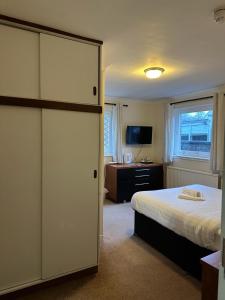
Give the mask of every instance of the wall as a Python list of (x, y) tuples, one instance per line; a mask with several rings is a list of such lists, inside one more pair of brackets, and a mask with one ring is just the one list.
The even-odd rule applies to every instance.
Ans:
[[(132, 152), (135, 161), (139, 161), (144, 158), (146, 158), (155, 162), (162, 162), (163, 157), (164, 141), (164, 102), (160, 100), (150, 101), (127, 99), (122, 98), (118, 99), (107, 98), (106, 102), (125, 104), (129, 107), (122, 107), (122, 144), (123, 153), (128, 152)], [(126, 129), (127, 125), (138, 125), (153, 126), (153, 134), (152, 145), (144, 145), (141, 147), (138, 145), (127, 146), (125, 142)], [(105, 157), (105, 163), (112, 161), (112, 157)]]
[[(120, 98), (114, 99), (108, 98), (104, 101), (116, 103), (128, 104), (128, 107), (123, 107), (122, 117), (123, 115), (123, 151), (131, 151), (136, 157), (140, 150), (139, 146), (128, 147), (125, 143), (125, 131), (127, 125), (153, 125), (153, 143), (149, 146), (144, 146), (138, 158), (138, 160), (146, 156), (147, 158), (156, 162), (163, 162), (164, 144), (164, 113), (165, 103), (169, 103), (169, 100), (142, 101), (137, 99), (136, 100)], [(174, 167), (198, 171), (207, 173), (211, 173), (210, 166), (210, 162), (207, 160), (185, 159), (177, 158), (173, 163)], [(225, 107), (223, 95), (225, 91), (225, 85), (220, 87), (203, 91), (174, 98), (171, 102), (203, 97), (209, 96), (217, 92), (219, 96), (219, 111), (223, 112)], [(223, 156), (223, 139), (221, 139), (221, 151), (220, 156)], [(112, 161), (112, 157), (105, 157), (105, 163)], [(223, 116), (223, 113), (219, 115), (219, 117)]]

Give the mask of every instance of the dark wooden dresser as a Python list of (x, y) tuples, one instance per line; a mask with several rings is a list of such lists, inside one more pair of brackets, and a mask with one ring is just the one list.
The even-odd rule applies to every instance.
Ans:
[(140, 163), (136, 164), (106, 164), (105, 187), (108, 191), (107, 198), (115, 202), (126, 202), (131, 200), (132, 195), (136, 192), (140, 191), (162, 189), (163, 187), (163, 165), (154, 163), (152, 164), (145, 164)]

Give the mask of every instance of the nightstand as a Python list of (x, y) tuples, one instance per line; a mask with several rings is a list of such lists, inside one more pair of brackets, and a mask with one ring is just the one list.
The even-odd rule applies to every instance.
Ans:
[(217, 251), (217, 252), (211, 254), (201, 259), (202, 269), (202, 300), (217, 300), (218, 288), (218, 281), (219, 269), (221, 262), (221, 251)]

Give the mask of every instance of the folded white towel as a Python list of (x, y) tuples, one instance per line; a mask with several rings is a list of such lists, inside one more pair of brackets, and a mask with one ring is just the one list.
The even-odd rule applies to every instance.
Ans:
[(187, 195), (193, 197), (199, 197), (203, 196), (200, 194), (202, 193), (196, 190), (184, 188), (183, 187), (182, 194)]
[(204, 199), (202, 194), (200, 192), (200, 196), (197, 197), (191, 196), (183, 193), (179, 195), (178, 198), (187, 200), (200, 201), (205, 201), (205, 199)]

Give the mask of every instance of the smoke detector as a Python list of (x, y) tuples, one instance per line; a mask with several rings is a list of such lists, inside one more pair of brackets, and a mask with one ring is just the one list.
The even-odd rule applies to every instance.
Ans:
[(225, 7), (221, 8), (219, 8), (214, 10), (214, 18), (217, 23), (221, 24), (225, 23)]

